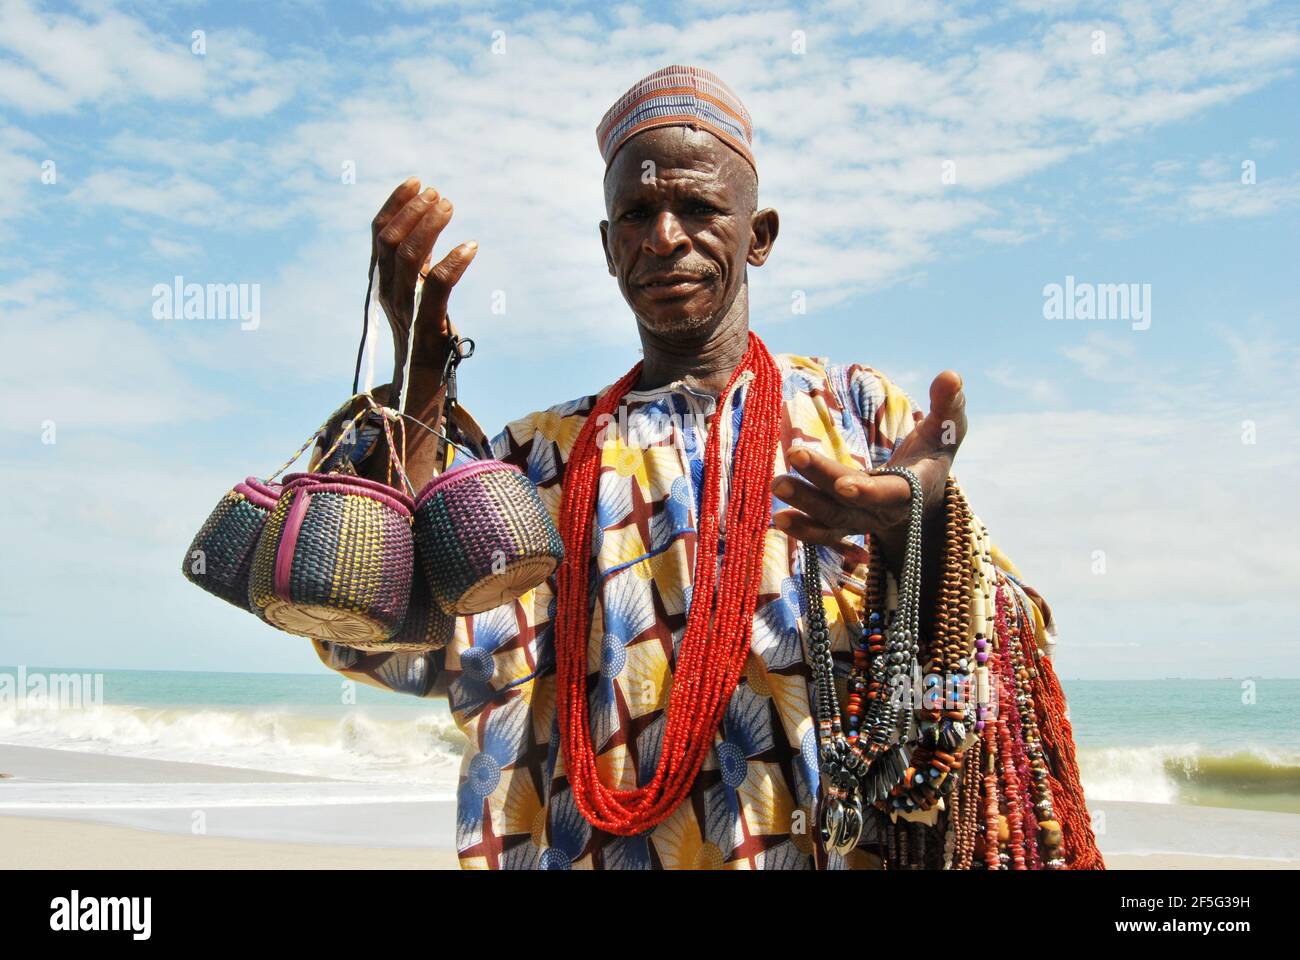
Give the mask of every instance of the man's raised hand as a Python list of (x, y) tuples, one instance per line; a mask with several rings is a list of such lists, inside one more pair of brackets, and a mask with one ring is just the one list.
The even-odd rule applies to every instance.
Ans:
[[(906, 480), (894, 475), (873, 476), (807, 449), (794, 449), (788, 455), (788, 464), (800, 475), (786, 474), (773, 479), (773, 494), (791, 506), (773, 515), (774, 526), (801, 540), (830, 546), (855, 559), (863, 559), (859, 551), (843, 542), (847, 535), (870, 533), (879, 539), (886, 557), (895, 563), (901, 559), (911, 497)], [(933, 515), (942, 508), (945, 485), (954, 457), (968, 430), (961, 376), (953, 371), (943, 371), (930, 386), (930, 410), (925, 418), (895, 446), (888, 464), (906, 467), (915, 472), (924, 493), (926, 514)]]
[[(448, 328), (447, 309), (450, 293), (476, 255), (477, 244), (471, 241), (458, 245), (430, 269), (435, 243), (450, 220), (454, 209), (450, 200), (431, 187), (422, 190), (419, 179), (412, 177), (397, 186), (372, 222), (373, 251), (378, 262), (378, 298), (393, 331), (395, 364), (394, 395), (400, 390), (413, 318), (416, 327), (411, 360), (413, 381), (440, 376), (447, 353)], [(420, 277), (426, 275), (418, 316), (414, 316), (416, 287)]]

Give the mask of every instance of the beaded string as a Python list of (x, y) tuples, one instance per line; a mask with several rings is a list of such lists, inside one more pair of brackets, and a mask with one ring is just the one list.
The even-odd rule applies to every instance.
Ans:
[[(855, 651), (855, 669), (851, 676), (848, 712), (850, 728), (846, 737), (833, 680), (833, 666), (821, 592), (821, 568), (815, 545), (803, 543), (803, 584), (807, 605), (807, 656), (814, 678), (820, 767), (826, 792), (821, 818), (822, 842), (843, 854), (855, 847), (863, 829), (862, 805), (881, 802), (907, 769), (910, 746), (907, 736), (911, 714), (905, 707), (918, 664), (923, 492), (914, 473), (904, 467), (888, 466), (872, 471), (872, 475), (900, 475), (909, 485), (910, 509), (902, 571), (894, 613), (887, 622), (882, 608), (872, 609), (862, 643)], [(874, 562), (868, 576), (869, 603), (879, 604), (884, 564)], [(877, 553), (875, 538), (868, 538), (869, 556)], [(867, 699), (865, 715), (860, 701)]]
[(989, 870), (998, 870), (1002, 868), (1002, 861), (1000, 855), (1001, 833), (1001, 818), (999, 812), (999, 797), (997, 777), (997, 727), (1001, 721), (999, 716), (995, 714), (989, 721), (989, 727), (983, 740), (985, 764), (982, 787), (984, 850), (984, 863)]
[(910, 748), (905, 739), (912, 714), (907, 706), (918, 669), (923, 495), (919, 481), (913, 472), (903, 467), (884, 466), (871, 474), (899, 476), (908, 482), (911, 497), (905, 548), (895, 612), (885, 625), (882, 655), (871, 658), (869, 669), (876, 696), (869, 698), (862, 729), (852, 748), (865, 762), (866, 768), (860, 779), (863, 798), (866, 803), (882, 802), (907, 768)]
[[(1006, 647), (1006, 669), (1014, 690), (1015, 709), (1008, 716), (1016, 774), (1020, 788), (1021, 817), (1026, 833), (1025, 850), (1029, 869), (1041, 869), (1040, 843), (1045, 849), (1053, 845), (1048, 843), (1050, 830), (1042, 825), (1053, 820), (1050, 792), (1033, 713), (1033, 700), (1030, 685), (1034, 668), (1025, 662), (1023, 651), (1027, 631), (1032, 629), (1032, 622), (1021, 608), (1018, 596), (1007, 586), (999, 595), (999, 603), (1006, 607), (1010, 628), (1009, 642)], [(1053, 866), (1054, 850), (1048, 850), (1049, 866)], [(1035, 829), (1031, 837), (1028, 832), (1031, 826)]]
[[(952, 796), (943, 845), (924, 847), (925, 824), (896, 825), (887, 836), (892, 858), (900, 856), (898, 829), (913, 832), (912, 849), (945, 866), (968, 863), (973, 847), (978, 789), (963, 808), (955, 786), (962, 783), (968, 795), (983, 773), (973, 757), (971, 776), (962, 777), (965, 747), (977, 742), (972, 660), (983, 668), (989, 655), (983, 632), (991, 631), (994, 618), (991, 551), (986, 531), (974, 532), (972, 514), (954, 479), (945, 488), (946, 541), (939, 603), (934, 628), (934, 642), (929, 645), (919, 739), (902, 745), (911, 752), (911, 763), (890, 787), (887, 801), (874, 801), (877, 807), (902, 811), (932, 809), (944, 796)], [(896, 650), (891, 661), (885, 623), (905, 631), (907, 621), (890, 612), (883, 565), (870, 559), (863, 593), (869, 615), (860, 640), (854, 644), (854, 663), (849, 677), (847, 702), (842, 717), (834, 693), (828, 637), (820, 604), (808, 604), (808, 659), (814, 674), (818, 731), (827, 802), (823, 810), (823, 838), (835, 849), (856, 836), (861, 815), (858, 797), (854, 782), (871, 763), (870, 738), (863, 739), (863, 717), (877, 721), (884, 712), (877, 704), (889, 697), (889, 666), (899, 666)], [(805, 543), (803, 584), (806, 596), (821, 598), (816, 549)], [(984, 715), (990, 716), (992, 685), (987, 667), (983, 669)], [(971, 644), (972, 608), (979, 618), (979, 650)], [(868, 536), (869, 559), (878, 547)], [(1019, 820), (1030, 807), (1025, 793)], [(1006, 748), (1011, 755), (1021, 745)]]
[(1036, 716), (1037, 697), (1035, 691), (1039, 676), (1036, 638), (1032, 635), (1033, 619), (1029, 612), (1021, 607), (1020, 597), (1015, 595), (1018, 626), (1012, 646), (1013, 662), (1018, 677), (1023, 677), (1027, 688), (1017, 699), (1022, 738), (1027, 759), (1028, 775), (1033, 781), (1033, 798), (1026, 798), (1038, 829), (1038, 843), (1030, 846), (1031, 860), (1045, 858), (1044, 866), (1049, 869), (1063, 869), (1066, 865), (1061, 850), (1062, 837), (1053, 802), (1048, 765)]
[(980, 771), (980, 761), (983, 749), (982, 740), (977, 740), (972, 749), (973, 755), (969, 759), (960, 784), (958, 794), (960, 801), (959, 806), (954, 805), (953, 816), (958, 820), (954, 856), (954, 868), (960, 870), (971, 869), (974, 857), (975, 843), (978, 833), (980, 812), (979, 801), (981, 784)]
[(884, 602), (885, 590), (885, 569), (877, 557), (878, 545), (869, 533), (865, 538), (868, 555), (868, 568), (863, 593), (867, 618), (860, 637), (853, 644), (853, 661), (848, 684), (848, 695), (845, 710), (846, 740), (851, 744), (857, 743), (865, 710), (864, 701), (874, 700), (880, 694), (881, 684), (871, 676), (870, 665), (873, 659), (884, 654), (883, 622), (886, 615)]
[[(1045, 749), (1049, 750), (1055, 761), (1047, 779), (1057, 815), (1056, 822), (1040, 825), (1061, 834), (1061, 858), (1069, 869), (1101, 869), (1105, 867), (1087, 812), (1079, 776), (1071, 725), (1065, 714), (1065, 698), (1049, 658), (1035, 656), (1037, 668), (1033, 689), (1039, 727)], [(1036, 656), (1038, 647), (1034, 643), (1033, 649)]]
[[(568, 780), (579, 812), (598, 829), (625, 836), (640, 834), (666, 819), (686, 798), (711, 746), (723, 711), (739, 679), (749, 649), (765, 540), (771, 516), (771, 484), (780, 423), (781, 383), (777, 366), (760, 339), (750, 332), (748, 351), (731, 377), (712, 416), (705, 454), (705, 485), (698, 524), (693, 599), (677, 657), (658, 766), (650, 782), (632, 790), (613, 790), (601, 782), (591, 739), (587, 707), (587, 650), (591, 619), (591, 530), (601, 457), (597, 437), (641, 372), (640, 362), (598, 399), (577, 438), (566, 468), (560, 517), (566, 557), (557, 575), (556, 651), (557, 663), (557, 709)], [(744, 412), (736, 449), (725, 518), (727, 541), (719, 572), (720, 479), (723, 466), (718, 415), (729, 416), (740, 383), (747, 383)]]
[(819, 748), (819, 764), (822, 771), (826, 797), (821, 809), (821, 837), (824, 845), (843, 854), (855, 848), (863, 829), (862, 808), (857, 795), (857, 780), (862, 761), (860, 755), (853, 752), (845, 736), (833, 676), (833, 662), (821, 588), (821, 568), (816, 546), (806, 542), (802, 544), (803, 560), (803, 594), (806, 600), (807, 650), (805, 656), (814, 676), (815, 706)]
[(945, 487), (945, 551), (937, 613), (934, 626), (935, 638), (923, 684), (923, 702), (918, 713), (921, 736), (902, 779), (891, 792), (890, 803), (895, 810), (929, 810), (952, 790), (955, 774), (964, 766), (963, 750), (975, 719), (969, 684), (971, 650), (969, 642), (971, 587), (970, 564), (970, 510), (955, 480), (949, 477)]
[[(1009, 644), (1002, 644), (999, 648), (996, 660), (1001, 703), (1004, 708), (1001, 712), (995, 727), (998, 739), (998, 751), (1001, 756), (1002, 785), (1008, 838), (1004, 854), (1012, 869), (1025, 870), (1025, 837), (1019, 775), (1012, 727), (1018, 720), (1015, 704), (1016, 695), (1014, 678), (1011, 674)], [(1005, 589), (999, 589), (997, 596), (997, 625), (999, 637), (1008, 637), (1006, 614)]]

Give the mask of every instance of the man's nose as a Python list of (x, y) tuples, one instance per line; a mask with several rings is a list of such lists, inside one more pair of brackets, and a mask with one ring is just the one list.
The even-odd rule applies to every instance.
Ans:
[(643, 247), (646, 252), (661, 258), (667, 258), (689, 252), (691, 247), (690, 239), (683, 229), (678, 219), (669, 211), (663, 211), (651, 221), (649, 229), (643, 243)]

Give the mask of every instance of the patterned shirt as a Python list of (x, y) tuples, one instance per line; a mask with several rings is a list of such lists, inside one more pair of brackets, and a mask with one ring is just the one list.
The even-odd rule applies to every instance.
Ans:
[[(804, 608), (798, 541), (769, 526), (749, 657), (689, 798), (665, 821), (640, 836), (622, 837), (595, 829), (578, 811), (566, 778), (557, 717), (554, 643), (555, 577), (496, 609), (458, 619), (453, 641), (435, 654), (362, 654), (317, 643), (326, 664), (356, 678), (422, 697), (445, 693), (456, 721), (468, 739), (458, 787), (456, 843), (463, 868), (703, 868), (782, 869), (814, 867), (814, 811), (819, 780), (810, 670), (800, 629)], [(602, 446), (593, 534), (594, 594), (588, 655), (591, 738), (603, 784), (629, 790), (652, 779), (659, 758), (677, 651), (690, 605), (708, 419), (719, 400), (680, 382), (628, 394), (620, 408), (619, 441)], [(783, 413), (773, 475), (787, 473), (786, 453), (799, 445), (863, 470), (880, 466), (923, 415), (903, 392), (869, 367), (785, 354), (775, 356), (783, 381)], [(566, 461), (596, 397), (589, 396), (514, 420), (492, 442), (492, 454), (526, 472), (554, 519), (559, 512)], [(822, 548), (823, 595), (841, 701), (852, 660), (851, 641), (860, 635), (865, 570)], [(744, 408), (744, 385), (716, 424), (724, 451), (734, 452)], [(876, 868), (880, 860), (861, 848), (844, 857), (830, 854), (830, 868)], [(1023, 601), (1035, 618), (1040, 642), (1045, 630), (1037, 605)], [(786, 507), (774, 497), (773, 512)]]

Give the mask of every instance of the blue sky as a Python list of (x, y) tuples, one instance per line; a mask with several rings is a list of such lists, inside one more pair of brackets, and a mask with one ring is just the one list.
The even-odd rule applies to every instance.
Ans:
[[(603, 212), (594, 128), (606, 106), (641, 74), (675, 61), (713, 68), (736, 89), (754, 116), (761, 201), (782, 213), (782, 232), (769, 265), (753, 273), (753, 326), (773, 348), (869, 363), (924, 400), (930, 377), (949, 366), (965, 376), (972, 427), (956, 468), (978, 514), (1058, 614), (1061, 672), (1076, 677), (1296, 675), (1300, 525), (1290, 492), (1300, 436), (1289, 391), (1300, 373), (1296, 284), (1300, 19), (1286, 3), (944, 4), (929, 2), (619, 6), (423, 3), (0, 3), (0, 363), (4, 551), (0, 551), (0, 664), (289, 671), (316, 669), (310, 649), (186, 585), (177, 570), (192, 531), (235, 479), (274, 468), (348, 391), (360, 322), (371, 217), (395, 184), (414, 174), (452, 198), (458, 211), (439, 248), (476, 238), (481, 252), (452, 301), (452, 316), (480, 350), (462, 369), (462, 398), (491, 432), (518, 415), (603, 387), (636, 361), (635, 327), (604, 267), (596, 226)], [(179, 275), (195, 283), (258, 285), (258, 328), (225, 318), (156, 320), (153, 289)], [(1044, 319), (1044, 287), (1077, 282), (1151, 285), (1151, 321)]]

